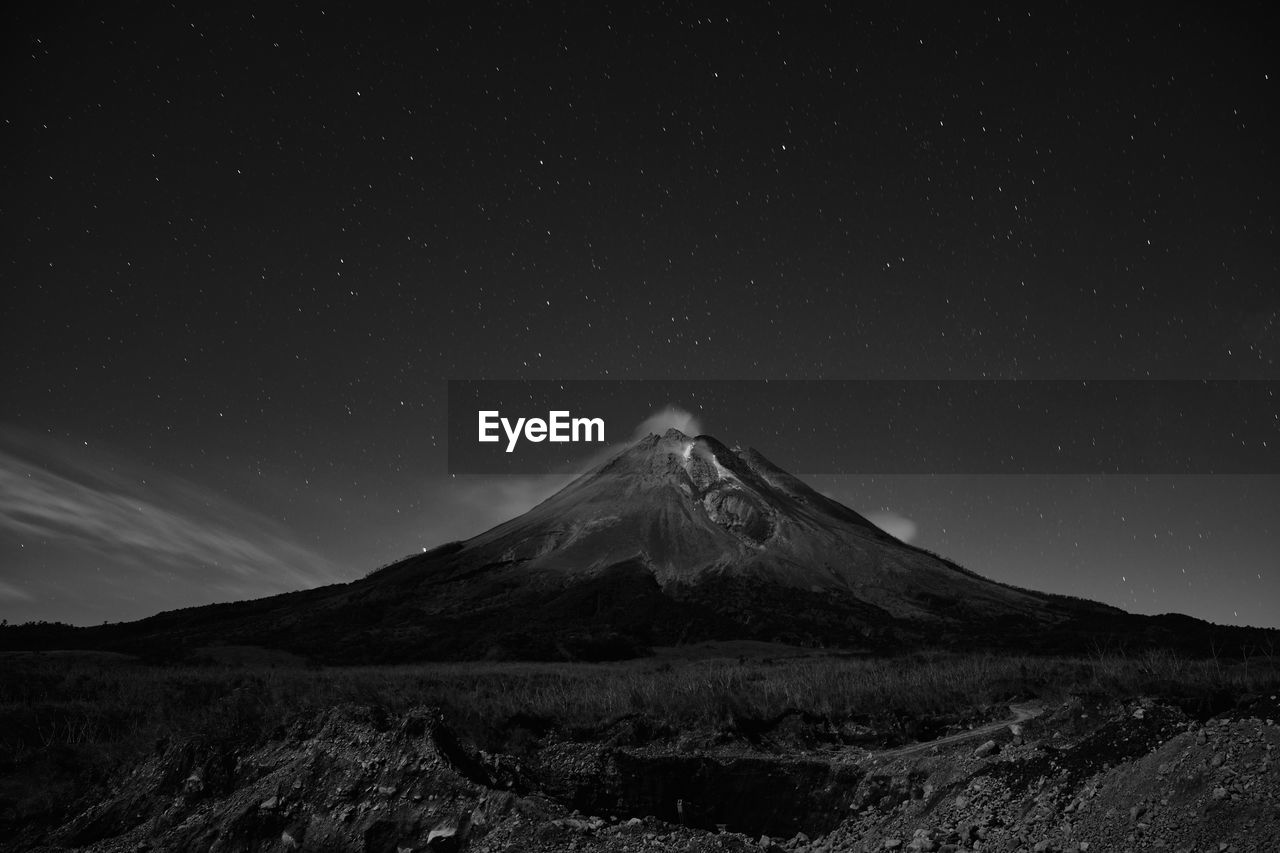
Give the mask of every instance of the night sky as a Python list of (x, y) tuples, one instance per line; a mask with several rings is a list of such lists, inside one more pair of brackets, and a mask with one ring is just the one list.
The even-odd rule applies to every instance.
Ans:
[[(784, 4), (708, 16), (677, 4), (424, 6), (413, 18), (333, 6), (92, 8), (59, 4), (4, 21), (0, 258), (0, 617), (94, 623), (358, 577), (390, 559), (475, 533), (526, 508), (556, 484), (550, 479), (451, 477), (445, 469), (446, 379), (1280, 379), (1280, 274), (1276, 29), (1264, 4), (1222, 15), (1199, 3), (1144, 13), (1035, 4), (1033, 13), (869, 4), (830, 12)], [(1273, 476), (853, 476), (809, 472), (813, 483), (902, 536), (1003, 582), (1103, 600), (1142, 613), (1178, 611), (1223, 623), (1280, 626), (1280, 478)], [(691, 400), (667, 400), (730, 445), (746, 435), (762, 450), (800, 426), (780, 410), (733, 422)], [(619, 432), (683, 421), (672, 412)]]

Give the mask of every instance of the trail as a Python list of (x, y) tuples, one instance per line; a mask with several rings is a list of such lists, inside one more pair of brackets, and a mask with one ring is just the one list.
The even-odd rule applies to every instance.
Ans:
[(933, 750), (968, 740), (981, 738), (995, 733), (1010, 726), (1039, 716), (1044, 710), (1043, 705), (1037, 702), (1009, 705), (1012, 717), (986, 724), (973, 729), (950, 735), (934, 740), (889, 750), (871, 753), (871, 758), (876, 761), (898, 758)]

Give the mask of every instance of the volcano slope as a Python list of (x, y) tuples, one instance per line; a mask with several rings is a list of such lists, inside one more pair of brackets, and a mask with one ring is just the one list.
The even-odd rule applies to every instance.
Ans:
[(253, 645), (287, 650), (320, 662), (353, 663), (494, 658), (603, 660), (640, 656), (650, 648), (713, 640), (760, 640), (812, 647), (882, 650), (923, 647), (1004, 648), (1050, 652), (1095, 651), (1099, 646), (1162, 647), (1207, 654), (1257, 643), (1247, 629), (1222, 628), (1181, 616), (1140, 617), (1097, 603), (1012, 588), (891, 537), (845, 505), (826, 498), (752, 449), (731, 450), (712, 437), (670, 432), (648, 436), (524, 514), (465, 542), (453, 543), (401, 561), (354, 582), (257, 600), (167, 612), (135, 623), (48, 633), (9, 631), (0, 641), (10, 647), (104, 648), (146, 655), (180, 655), (211, 644)]

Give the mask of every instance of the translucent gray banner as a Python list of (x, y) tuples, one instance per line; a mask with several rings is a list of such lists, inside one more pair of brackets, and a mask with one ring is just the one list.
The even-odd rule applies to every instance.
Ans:
[[(922, 474), (1280, 474), (1280, 381), (1000, 380), (795, 380), (450, 380), (448, 387), (448, 470), (458, 474), (562, 474), (597, 462), (666, 424), (687, 423), (686, 431), (707, 432), (729, 446), (753, 446), (781, 467), (796, 473)], [(677, 414), (654, 415), (675, 408), (691, 415), (692, 423)]]

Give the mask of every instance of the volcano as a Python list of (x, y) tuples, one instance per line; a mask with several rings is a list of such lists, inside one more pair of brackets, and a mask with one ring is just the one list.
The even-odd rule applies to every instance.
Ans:
[(1197, 653), (1244, 644), (1246, 629), (1222, 628), (1183, 616), (1138, 617), (1104, 604), (1021, 589), (996, 582), (886, 534), (855, 511), (820, 494), (752, 449), (731, 449), (708, 435), (692, 437), (674, 430), (649, 435), (525, 513), (469, 540), (449, 544), (380, 569), (361, 580), (257, 600), (172, 611), (132, 623), (83, 629), (44, 644), (181, 655), (216, 643), (280, 648), (326, 663), (483, 659), (617, 659), (646, 654), (651, 648), (709, 641), (747, 640), (862, 651), (920, 648), (1005, 648), (1059, 652), (1095, 651), (1108, 645), (1173, 647)]
[[(433, 616), (451, 612), (471, 584), (483, 579), (501, 610), (510, 611), (504, 596), (537, 589), (572, 607), (554, 607), (558, 619), (580, 622), (586, 611), (607, 613), (608, 619), (590, 620), (600, 628), (625, 626), (627, 634), (667, 644), (699, 639), (742, 636), (805, 644), (862, 644), (881, 636), (941, 632), (988, 619), (1054, 621), (1046, 608), (1051, 598), (1003, 586), (894, 538), (851, 509), (823, 496), (752, 449), (731, 450), (711, 436), (690, 437), (671, 429), (664, 435), (650, 435), (529, 511), (465, 543), (451, 554), (409, 560), (380, 573), (379, 581), (444, 594)], [(627, 612), (646, 614), (647, 630)]]

